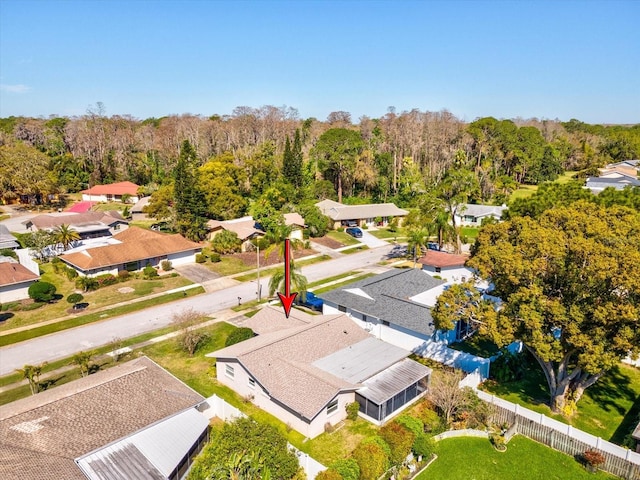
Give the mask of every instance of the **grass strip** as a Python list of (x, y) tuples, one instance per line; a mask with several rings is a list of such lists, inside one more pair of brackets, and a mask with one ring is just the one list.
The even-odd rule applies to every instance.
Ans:
[(177, 292), (107, 310), (77, 317), (46, 325), (6, 335), (0, 336), (0, 347), (13, 344), (41, 336), (57, 332), (91, 323), (111, 317), (129, 313), (153, 306), (168, 303), (180, 299), (196, 295), (204, 292), (203, 287), (199, 287), (181, 292)]

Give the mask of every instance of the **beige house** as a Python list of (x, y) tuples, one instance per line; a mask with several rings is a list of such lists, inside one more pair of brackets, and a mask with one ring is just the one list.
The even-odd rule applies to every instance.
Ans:
[(39, 275), (37, 275), (19, 263), (11, 261), (0, 262), (0, 304), (29, 298), (28, 292), (29, 286), (39, 280)]
[(426, 391), (431, 369), (406, 358), (409, 352), (377, 339), (360, 328), (345, 315), (312, 316), (294, 309), (288, 319), (281, 308), (266, 307), (244, 324), (255, 331), (259, 336), (206, 355), (216, 358), (217, 376), (218, 380), (309, 438), (313, 438), (325, 431), (326, 424), (335, 425), (346, 418), (346, 405), (355, 401), (360, 404), (360, 415), (376, 423), (382, 423)]
[(192, 461), (208, 439), (208, 419), (195, 408), (205, 401), (203, 397), (145, 356), (0, 407), (0, 477), (4, 480), (79, 480), (164, 479), (177, 480), (183, 478)]
[[(261, 229), (252, 216), (247, 216), (236, 219), (222, 221), (214, 220), (210, 220), (206, 223), (209, 229), (209, 239), (213, 240), (217, 234), (224, 230), (235, 232), (242, 243), (242, 252), (251, 251), (253, 248), (251, 241), (265, 235), (265, 231)], [(304, 218), (299, 213), (284, 213), (285, 225), (292, 227), (291, 233), (289, 237), (291, 239), (303, 240), (303, 230), (305, 226)]]
[(81, 275), (92, 277), (109, 273), (115, 275), (121, 270), (134, 271), (140, 270), (149, 265), (155, 267), (159, 266), (162, 261), (167, 260), (171, 262), (173, 266), (195, 263), (195, 256), (202, 251), (202, 246), (185, 238), (178, 234), (167, 234), (144, 229), (137, 227), (131, 227), (111, 237), (115, 243), (63, 254), (58, 257)]
[(404, 218), (408, 213), (408, 211), (398, 208), (395, 204), (391, 203), (356, 205), (346, 205), (327, 199), (325, 199), (315, 204), (321, 211), (325, 215), (333, 221), (333, 229), (354, 222), (359, 226), (386, 226), (393, 217), (397, 217)]

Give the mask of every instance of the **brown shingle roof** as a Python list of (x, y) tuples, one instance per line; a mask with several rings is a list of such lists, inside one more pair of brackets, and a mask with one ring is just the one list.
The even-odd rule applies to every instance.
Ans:
[(86, 194), (97, 195), (107, 194), (118, 195), (128, 194), (133, 196), (137, 195), (137, 192), (140, 186), (128, 181), (124, 181), (126, 182), (121, 182), (103, 185), (96, 185), (86, 190), (84, 190), (80, 193)]
[(2, 262), (0, 265), (0, 286), (5, 286), (17, 284), (29, 281), (37, 280), (40, 277), (18, 263), (8, 262)]
[(221, 359), (237, 359), (273, 397), (308, 419), (313, 419), (335, 395), (344, 390), (356, 390), (358, 386), (340, 379), (311, 364), (315, 361), (337, 351), (355, 344), (371, 336), (344, 315), (315, 316), (310, 324), (261, 335), (207, 355)]
[(134, 227), (130, 227), (112, 237), (123, 243), (92, 248), (79, 252), (61, 255), (60, 259), (84, 271), (93, 269), (164, 256), (171, 254), (202, 249), (201, 245), (186, 239), (178, 234), (166, 234)]
[(156, 422), (192, 407), (204, 400), (201, 396), (147, 358), (143, 357), (81, 379), (0, 407), (0, 479), (83, 479), (73, 459), (131, 434)]
[(314, 316), (293, 308), (290, 313), (289, 317), (282, 315), (282, 309), (272, 306), (266, 306), (253, 316), (249, 318), (242, 323), (242, 327), (251, 328), (256, 334), (261, 335), (268, 333), (277, 332), (286, 329), (300, 327), (309, 324), (313, 321)]
[(432, 250), (428, 250), (426, 254), (417, 261), (424, 265), (438, 267), (442, 268), (447, 267), (463, 266), (469, 257), (464, 255), (458, 255)]
[(66, 212), (63, 214), (47, 214), (39, 215), (28, 220), (22, 223), (27, 225), (32, 224), (39, 229), (48, 229), (57, 227), (61, 225), (78, 226), (103, 223), (110, 226), (118, 222), (127, 222), (117, 211), (101, 212), (89, 212), (82, 213)]
[(224, 221), (212, 220), (208, 221), (207, 225), (211, 231), (216, 231), (222, 229), (236, 233), (239, 239), (243, 241), (252, 238), (257, 235), (264, 235), (265, 232), (255, 228), (255, 222), (252, 217), (249, 216), (238, 219)]

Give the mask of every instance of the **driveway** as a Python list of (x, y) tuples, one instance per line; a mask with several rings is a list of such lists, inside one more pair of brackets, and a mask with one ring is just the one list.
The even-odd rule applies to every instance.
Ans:
[(189, 264), (187, 265), (175, 266), (174, 269), (183, 276), (188, 279), (195, 283), (201, 284), (220, 278), (220, 275), (211, 271), (205, 267), (199, 264)]
[(363, 236), (357, 240), (366, 245), (370, 248), (376, 248), (389, 245), (389, 243), (379, 239), (374, 236), (366, 230), (362, 230)]

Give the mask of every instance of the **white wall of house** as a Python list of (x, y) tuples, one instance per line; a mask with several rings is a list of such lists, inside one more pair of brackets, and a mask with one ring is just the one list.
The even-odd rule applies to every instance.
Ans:
[[(82, 193), (82, 200), (85, 201), (108, 202), (118, 202), (122, 201), (122, 195), (102, 194), (97, 195), (95, 194), (86, 194)], [(139, 201), (139, 197), (136, 195), (131, 195), (126, 203), (134, 204)]]
[(28, 291), (29, 286), (37, 280), (29, 280), (31, 281), (24, 282), (17, 284), (12, 285), (0, 286), (0, 304), (3, 303), (17, 301), (27, 299), (29, 298)]
[(433, 266), (423, 265), (421, 269), (435, 277), (439, 277), (450, 283), (462, 283), (471, 279), (474, 277), (474, 273), (471, 269), (464, 267), (445, 267), (439, 268), (440, 271)]
[[(89, 277), (96, 277), (101, 275), (110, 274), (117, 276), (119, 270), (117, 266), (112, 266), (114, 267), (106, 267), (93, 272), (88, 273), (86, 276)], [(83, 273), (79, 271), (77, 272), (81, 275), (83, 275)]]
[(303, 230), (301, 229), (296, 229), (292, 230), (289, 236), (289, 239), (294, 240), (298, 240), (302, 241), (303, 239)]
[(195, 263), (195, 255), (200, 252), (192, 251), (182, 252), (168, 255), (167, 258), (171, 262), (173, 266), (178, 266), (187, 264), (191, 264)]
[[(273, 415), (295, 430), (309, 438), (313, 438), (324, 432), (324, 427), (327, 422), (334, 426), (346, 418), (346, 405), (355, 401), (355, 394), (351, 392), (342, 393), (337, 396), (338, 402), (337, 409), (331, 414), (327, 414), (326, 407), (310, 422), (295, 414), (274, 401), (256, 380), (252, 387), (249, 380), (253, 378), (249, 373), (240, 363), (233, 361), (226, 362), (218, 360), (216, 364), (217, 376), (218, 381), (232, 389), (244, 398), (250, 398), (255, 405)], [(228, 367), (233, 368), (233, 377), (229, 375)]]

